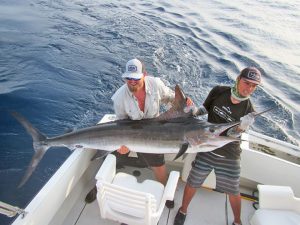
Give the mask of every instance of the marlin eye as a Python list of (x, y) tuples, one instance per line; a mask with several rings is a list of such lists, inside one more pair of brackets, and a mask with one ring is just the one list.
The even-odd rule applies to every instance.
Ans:
[(215, 129), (211, 127), (210, 126), (209, 131), (212, 133), (216, 132), (215, 131)]

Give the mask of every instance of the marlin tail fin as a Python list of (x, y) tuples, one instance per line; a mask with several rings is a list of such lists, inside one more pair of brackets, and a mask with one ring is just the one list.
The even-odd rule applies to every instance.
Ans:
[(35, 152), (34, 156), (33, 156), (24, 176), (23, 177), (19, 185), (18, 184), (18, 188), (22, 187), (27, 181), (30, 177), (33, 172), (36, 168), (42, 158), (49, 147), (47, 144), (47, 137), (43, 135), (40, 131), (33, 127), (33, 125), (28, 121), (20, 114), (14, 111), (10, 113), (12, 114), (12, 116), (21, 123), (26, 130), (31, 136), (33, 140), (33, 147), (35, 151)]

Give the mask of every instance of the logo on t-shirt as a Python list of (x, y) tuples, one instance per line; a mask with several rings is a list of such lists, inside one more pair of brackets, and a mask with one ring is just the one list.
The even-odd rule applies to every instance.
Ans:
[(213, 110), (215, 114), (216, 114), (222, 118), (227, 122), (233, 122), (236, 120), (233, 118), (229, 115), (228, 115), (227, 111), (226, 107), (223, 106), (222, 108), (225, 108), (226, 110), (224, 110), (216, 106), (214, 106)]
[(222, 110), (223, 108), (227, 113), (232, 114), (230, 107), (222, 106)]

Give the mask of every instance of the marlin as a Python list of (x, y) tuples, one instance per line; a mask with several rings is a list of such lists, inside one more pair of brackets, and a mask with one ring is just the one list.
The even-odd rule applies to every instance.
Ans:
[(100, 124), (78, 130), (55, 137), (49, 138), (43, 134), (21, 115), (16, 112), (10, 112), (23, 126), (33, 139), (33, 147), (35, 152), (27, 169), (18, 187), (23, 186), (27, 181), (49, 148), (54, 147), (66, 147), (72, 150), (82, 148), (87, 150), (90, 149), (104, 150), (108, 153), (120, 148), (121, 145), (125, 145), (132, 151), (146, 153), (172, 153), (177, 154), (175, 160), (185, 153), (190, 153), (210, 151), (221, 147), (230, 142), (240, 140), (236, 138), (225, 136), (228, 129), (239, 125), (240, 121), (236, 122), (221, 124), (213, 124), (194, 117), (190, 113), (185, 113), (184, 109), (186, 105), (186, 97), (177, 84), (175, 90), (175, 99), (172, 108), (154, 119), (134, 120), (118, 120)]

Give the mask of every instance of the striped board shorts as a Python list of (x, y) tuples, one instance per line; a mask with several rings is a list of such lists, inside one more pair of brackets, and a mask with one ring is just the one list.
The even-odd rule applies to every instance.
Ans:
[(240, 172), (241, 168), (240, 163), (240, 159), (229, 159), (222, 157), (210, 152), (199, 152), (196, 157), (192, 164), (192, 168), (190, 172), (188, 177), (187, 182), (191, 187), (195, 188), (199, 188), (203, 183), (210, 172), (214, 169), (216, 176), (216, 190), (219, 191), (230, 194), (237, 195), (241, 192), (239, 190), (240, 176)]

